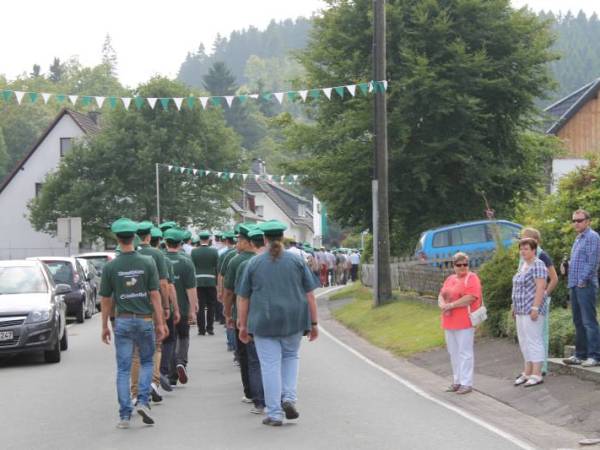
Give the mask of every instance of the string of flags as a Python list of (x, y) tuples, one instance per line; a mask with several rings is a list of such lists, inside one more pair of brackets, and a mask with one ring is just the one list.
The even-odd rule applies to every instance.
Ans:
[(69, 102), (74, 106), (78, 103), (83, 106), (89, 106), (95, 104), (99, 109), (106, 105), (113, 109), (121, 105), (128, 110), (132, 104), (139, 110), (146, 104), (153, 110), (159, 105), (166, 111), (172, 104), (180, 111), (184, 106), (192, 110), (199, 105), (204, 109), (211, 106), (231, 107), (236, 103), (242, 104), (249, 100), (264, 101), (271, 101), (275, 99), (280, 105), (285, 101), (293, 102), (298, 99), (305, 103), (309, 99), (317, 100), (324, 97), (329, 101), (335, 96), (342, 99), (347, 96), (354, 97), (360, 94), (365, 95), (387, 91), (389, 81), (383, 80), (330, 87), (270, 93), (223, 96), (198, 96), (157, 98), (136, 96), (132, 97), (75, 95), (31, 92), (4, 89), (0, 91), (0, 101), (9, 102), (16, 101), (19, 105), (41, 101), (46, 104), (52, 99), (60, 104)]
[(248, 178), (258, 180), (266, 180), (277, 183), (286, 184), (296, 184), (304, 177), (301, 175), (280, 175), (264, 174), (242, 173), (227, 171), (220, 171), (182, 167), (168, 164), (159, 164), (159, 165), (167, 168), (168, 172), (175, 173), (184, 174), (202, 177), (211, 177), (223, 180), (241, 180), (246, 181)]

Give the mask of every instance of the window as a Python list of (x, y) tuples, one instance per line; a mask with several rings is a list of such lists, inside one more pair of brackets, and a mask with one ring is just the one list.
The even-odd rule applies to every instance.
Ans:
[(306, 212), (305, 205), (303, 204), (299, 204), (298, 207), (298, 216), (300, 217), (304, 217), (306, 216)]
[(517, 239), (519, 238), (520, 230), (519, 228), (512, 226), (504, 224), (500, 224), (500, 239), (504, 241), (504, 240)]
[(257, 205), (255, 208), (255, 212), (257, 216), (262, 217), (264, 216), (264, 206), (262, 205)]
[(36, 199), (40, 194), (43, 186), (43, 183), (35, 183), (35, 195)]
[(433, 238), (433, 244), (432, 244), (434, 248), (445, 247), (449, 246), (449, 234), (447, 231), (443, 231), (435, 234)]
[(60, 156), (62, 157), (64, 156), (71, 150), (72, 146), (72, 138), (60, 138)]
[(463, 244), (472, 244), (485, 242), (488, 240), (486, 236), (485, 225), (480, 225), (470, 226), (459, 229), (461, 234)]

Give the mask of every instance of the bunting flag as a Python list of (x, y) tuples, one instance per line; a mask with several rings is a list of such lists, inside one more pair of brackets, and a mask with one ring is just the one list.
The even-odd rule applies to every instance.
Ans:
[(102, 96), (74, 95), (20, 91), (5, 89), (0, 89), (0, 99), (7, 103), (16, 101), (18, 105), (23, 104), (23, 98), (27, 98), (25, 103), (34, 103), (41, 96), (45, 105), (52, 98), (59, 103), (63, 103), (67, 98), (74, 106), (78, 100), (84, 106), (90, 106), (94, 99), (98, 108), (102, 108), (107, 103), (112, 110), (120, 103), (129, 110), (133, 99), (136, 110), (140, 110), (144, 105), (148, 105), (151, 109), (155, 109), (159, 103), (163, 110), (172, 110), (171, 101), (177, 110), (181, 111), (183, 106), (189, 109), (194, 109), (198, 104), (204, 109), (213, 106), (218, 106), (232, 108), (236, 101), (242, 104), (248, 99), (267, 102), (276, 101), (279, 105), (287, 102), (319, 100), (322, 93), (327, 100), (353, 98), (360, 94), (364, 96), (371, 94), (385, 93), (388, 89), (388, 80), (382, 80), (340, 86), (281, 92), (254, 94), (202, 97), (191, 96), (187, 97), (147, 98), (138, 96), (134, 97), (122, 97), (106, 95)]
[(223, 180), (239, 180), (246, 181), (250, 177), (254, 177), (255, 180), (265, 180), (283, 184), (289, 184), (289, 185), (298, 183), (304, 176), (296, 174), (292, 175), (277, 175), (265, 174), (261, 175), (244, 173), (240, 173), (229, 171), (217, 171), (206, 169), (200, 169), (177, 166), (169, 164), (159, 164), (159, 166), (166, 167), (168, 172), (204, 177), (210, 177)]

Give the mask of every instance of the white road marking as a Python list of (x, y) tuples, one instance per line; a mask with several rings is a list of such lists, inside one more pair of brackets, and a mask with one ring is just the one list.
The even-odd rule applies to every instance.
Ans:
[[(515, 445), (525, 450), (535, 450), (536, 448), (514, 436), (489, 423), (484, 421), (468, 412), (434, 397), (415, 385), (409, 381), (404, 379), (393, 372), (379, 365), (358, 351), (341, 341), (321, 326), (319, 326), (320, 331), (333, 341), (369, 365), (375, 368), (414, 392), (418, 395), (447, 409), (460, 415), (465, 418), (495, 434), (509, 441)], [(329, 293), (343, 288), (343, 286), (332, 288), (320, 293), (316, 294), (317, 299)]]

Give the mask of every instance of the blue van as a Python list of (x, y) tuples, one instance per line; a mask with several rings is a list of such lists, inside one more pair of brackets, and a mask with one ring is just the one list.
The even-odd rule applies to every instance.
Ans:
[(415, 256), (424, 261), (438, 257), (445, 258), (459, 251), (467, 253), (491, 251), (496, 247), (491, 226), (495, 224), (498, 228), (503, 245), (508, 248), (519, 236), (522, 226), (506, 220), (481, 220), (444, 226), (423, 232), (416, 247)]

